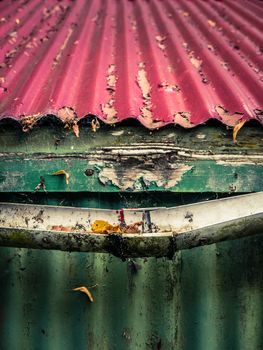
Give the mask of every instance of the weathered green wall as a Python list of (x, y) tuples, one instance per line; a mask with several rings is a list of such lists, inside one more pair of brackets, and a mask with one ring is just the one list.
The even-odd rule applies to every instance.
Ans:
[[(70, 253), (9, 248), (0, 248), (0, 350), (51, 350), (70, 349), (108, 350), (137, 349), (230, 350), (258, 350), (263, 348), (263, 236), (259, 236), (185, 251), (177, 254), (172, 261), (165, 258), (136, 259), (139, 268), (136, 272), (131, 261), (123, 262), (119, 259), (105, 254)], [(1, 200), (84, 206), (115, 207), (131, 206), (135, 204), (143, 206), (163, 204), (169, 206), (214, 198), (218, 194), (175, 194), (171, 193), (127, 194), (49, 194), (2, 194)], [(99, 285), (92, 290), (95, 300), (92, 305), (85, 295), (72, 292), (72, 288), (80, 286), (91, 286), (95, 284)]]
[[(127, 350), (147, 349), (181, 350), (263, 350), (263, 235), (199, 248), (178, 253), (173, 260), (149, 258), (123, 262), (117, 258), (107, 255), (30, 250), (14, 248), (0, 248), (0, 350), (7, 350)], [(262, 161), (262, 132), (255, 127), (240, 130), (239, 145), (234, 145), (229, 132), (218, 126), (206, 129), (201, 127), (190, 132), (179, 129), (165, 129), (153, 133), (140, 129), (132, 136), (129, 129), (112, 129), (111, 135), (107, 138), (108, 133), (88, 134), (81, 128), (81, 138), (76, 141), (73, 136), (61, 134), (61, 127), (49, 129), (44, 125), (39, 129), (27, 135), (12, 127), (0, 131), (1, 163), (0, 178), (0, 201), (80, 206), (118, 208), (125, 207), (170, 206), (226, 196), (232, 193), (263, 190)], [(93, 181), (83, 176), (87, 160), (92, 158), (93, 152), (107, 146), (114, 138), (116, 148), (131, 142), (155, 144), (157, 148), (172, 143), (177, 147), (193, 149), (195, 158), (176, 160), (176, 150), (171, 151), (175, 164), (193, 162), (194, 171), (188, 173), (179, 185), (164, 192), (153, 183), (147, 188), (137, 188), (145, 193), (124, 193), (110, 184), (102, 185), (94, 176)], [(73, 166), (67, 166), (71, 174), (70, 185), (66, 186), (64, 178), (49, 176), (65, 163), (65, 159)], [(92, 291), (95, 301), (91, 304), (85, 295), (70, 291), (73, 287), (98, 284)], [(48, 187), (48, 193), (33, 193), (43, 171)], [(238, 161), (231, 158), (223, 164), (212, 158), (217, 154), (238, 156)], [(202, 149), (210, 154), (212, 160), (206, 160), (201, 153)], [(112, 135), (116, 130), (123, 132), (120, 136)], [(113, 165), (118, 171), (119, 163), (112, 160)], [(149, 171), (160, 170), (152, 164)], [(165, 175), (165, 162), (160, 162)], [(160, 152), (158, 160), (165, 160)], [(144, 157), (138, 165), (144, 164)], [(136, 263), (139, 270), (133, 269)], [(88, 159), (81, 158), (84, 153)], [(44, 135), (40, 132), (44, 126)], [(198, 161), (200, 153), (203, 158)]]
[[(173, 261), (162, 259), (137, 259), (136, 263), (141, 267), (135, 273), (130, 264), (108, 255), (27, 250), (0, 248), (0, 293), (1, 297), (0, 316), (0, 348), (6, 350), (91, 349), (106, 350), (133, 349), (170, 349), (199, 350), (230, 349), (258, 350), (263, 348), (263, 236), (199, 248), (178, 254)], [(98, 287), (92, 289), (95, 300), (92, 305), (85, 296), (71, 291), (72, 288), (83, 285), (90, 286), (97, 283)]]
[[(92, 132), (89, 127), (82, 127), (79, 139), (72, 133), (58, 126), (43, 125), (35, 128), (29, 133), (22, 133), (19, 128), (7, 126), (0, 128), (0, 192), (33, 192), (40, 180), (40, 176), (44, 178), (47, 192), (55, 192), (68, 193), (85, 191), (92, 192), (114, 192), (167, 191), (180, 193), (185, 192), (219, 192), (223, 193), (260, 191), (263, 187), (263, 130), (253, 127), (243, 128), (239, 133), (238, 144), (234, 144), (232, 140), (232, 133), (223, 127), (214, 126), (209, 127), (201, 126), (190, 131), (168, 127), (158, 131), (152, 132), (144, 128), (118, 126), (101, 129), (96, 133)], [(64, 176), (51, 176), (54, 172), (64, 169), (70, 176), (68, 186)]]

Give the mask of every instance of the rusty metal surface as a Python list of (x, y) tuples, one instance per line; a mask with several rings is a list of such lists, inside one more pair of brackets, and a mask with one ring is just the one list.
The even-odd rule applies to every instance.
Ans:
[(80, 118), (92, 113), (108, 123), (115, 123), (127, 118), (135, 118), (148, 128), (157, 128), (170, 123), (191, 127), (204, 122), (211, 118), (216, 118), (228, 125), (234, 125), (242, 120), (255, 119), (263, 123), (262, 110), (262, 53), (263, 5), (260, 1), (193, 1), (131, 1), (85, 0), (59, 2), (54, 0), (38, 1), (21, 0), (16, 2), (3, 0), (0, 5), (0, 117), (11, 117), (22, 121), (24, 130), (30, 129), (42, 115), (54, 114), (69, 126), (74, 126)]

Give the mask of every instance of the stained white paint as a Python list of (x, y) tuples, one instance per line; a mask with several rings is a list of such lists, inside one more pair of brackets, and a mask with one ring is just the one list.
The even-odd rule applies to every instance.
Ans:
[[(171, 232), (176, 233), (180, 233), (213, 225), (257, 214), (263, 213), (263, 192), (259, 192), (251, 194), (203, 202), (170, 208), (154, 208), (132, 209), (124, 209), (124, 217), (127, 225), (143, 220), (143, 214), (147, 209), (150, 213), (151, 221), (154, 228), (152, 235)], [(91, 224), (96, 220), (104, 220), (113, 225), (119, 224), (119, 212), (114, 210), (96, 209), (67, 207), (47, 206), (23, 204), (0, 203), (0, 229), (8, 227), (50, 231), (53, 226), (75, 227), (77, 225), (83, 225), (84, 231), (91, 231)]]

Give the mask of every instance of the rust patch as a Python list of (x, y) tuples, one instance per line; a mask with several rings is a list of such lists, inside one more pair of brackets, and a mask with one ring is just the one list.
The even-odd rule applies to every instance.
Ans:
[(108, 68), (107, 75), (107, 86), (106, 88), (110, 95), (109, 101), (101, 105), (101, 109), (104, 115), (106, 116), (107, 122), (111, 123), (115, 123), (117, 120), (117, 111), (114, 106), (115, 100), (114, 100), (116, 85), (117, 81), (116, 70), (116, 65), (114, 64), (110, 64)]
[(190, 120), (191, 115), (190, 112), (178, 112), (174, 114), (174, 118), (173, 120), (175, 124), (178, 124), (186, 128), (191, 128), (195, 126)]
[(116, 67), (116, 65), (114, 64), (110, 64), (108, 69), (107, 82), (107, 90), (111, 93), (115, 92), (115, 89), (117, 81), (117, 77), (115, 73)]
[(65, 124), (71, 124), (75, 121), (76, 117), (77, 117), (75, 112), (73, 108), (65, 106), (59, 109), (57, 114), (59, 119)]
[(102, 104), (101, 107), (101, 109), (104, 115), (106, 116), (107, 122), (112, 123), (116, 122), (117, 120), (117, 111), (114, 106), (114, 99), (110, 99), (106, 104)]
[(143, 99), (148, 100), (146, 101), (150, 100), (151, 87), (149, 82), (147, 78), (147, 74), (145, 68), (145, 64), (144, 62), (140, 62), (139, 65), (139, 69), (137, 77), (137, 82), (140, 88), (142, 93)]
[(158, 35), (156, 36), (155, 37), (158, 47), (161, 48), (159, 49), (163, 51), (167, 48), (166, 47), (164, 43), (166, 41), (167, 37), (165, 36)]
[(149, 81), (147, 75), (145, 68), (145, 64), (144, 62), (140, 62), (139, 64), (139, 68), (137, 76), (137, 83), (141, 91), (143, 99), (143, 105), (140, 109), (141, 113), (141, 116), (146, 124), (147, 124), (147, 127), (152, 128), (157, 127), (157, 128), (162, 125), (162, 123), (154, 120), (152, 111), (151, 92), (151, 86)]
[(207, 20), (208, 25), (214, 28), (215, 26), (216, 28), (216, 22), (210, 19)]
[(126, 225), (113, 225), (108, 222), (109, 221), (99, 220), (95, 220), (92, 224), (91, 226), (92, 232), (99, 234), (103, 234), (120, 233), (120, 234), (127, 233), (131, 233), (135, 234), (136, 233), (140, 233), (140, 229), (139, 228), (143, 225), (143, 221), (136, 222), (132, 224)]
[(202, 64), (202, 60), (195, 57), (193, 52), (190, 52), (189, 56), (191, 64), (197, 69), (199, 70), (201, 68)]
[(159, 84), (158, 83), (158, 87), (161, 91), (162, 90), (169, 92), (180, 92), (181, 90), (179, 86), (175, 84), (171, 84), (167, 82), (163, 82)]
[(232, 113), (231, 113), (223, 107), (221, 106), (216, 106), (215, 109), (219, 116), (221, 121), (226, 124), (233, 127), (238, 124), (242, 119), (243, 121), (243, 114), (238, 112)]
[(21, 116), (21, 121), (22, 129), (25, 133), (26, 132), (32, 129), (32, 128), (37, 122), (41, 117), (41, 115), (40, 113), (36, 113), (38, 114), (26, 115)]
[(60, 108), (57, 113), (58, 118), (64, 123), (66, 129), (67, 128), (72, 129), (76, 136), (77, 137), (79, 137), (79, 127), (77, 123), (77, 117), (76, 113), (73, 108), (65, 106), (61, 108)]
[(53, 64), (53, 68), (57, 65), (58, 65), (61, 59), (62, 55), (64, 51), (67, 46), (68, 43), (71, 36), (74, 31), (74, 30), (71, 25), (71, 27), (68, 29), (68, 33), (61, 47), (60, 48), (58, 53), (54, 59)]
[(143, 167), (133, 168), (128, 171), (122, 172), (122, 175), (120, 177), (117, 169), (108, 167), (104, 167), (100, 172), (98, 176), (99, 180), (104, 184), (111, 183), (116, 186), (122, 190), (133, 189), (141, 189), (142, 183), (146, 186), (150, 186), (151, 183), (155, 183), (157, 187), (163, 187), (167, 189), (175, 186), (182, 178), (185, 173), (192, 169), (192, 166), (184, 164), (176, 164), (169, 169), (163, 170), (156, 169), (148, 170)]

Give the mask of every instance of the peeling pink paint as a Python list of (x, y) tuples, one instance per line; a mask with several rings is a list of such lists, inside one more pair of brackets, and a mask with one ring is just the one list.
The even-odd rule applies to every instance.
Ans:
[(256, 119), (263, 123), (263, 57), (263, 2), (243, 0), (238, 2), (209, 0), (205, 1), (140, 0), (100, 0), (54, 1), (21, 0), (17, 1), (5, 0), (0, 5), (0, 118), (10, 117), (22, 120), (26, 117), (27, 123), (47, 114), (54, 114), (60, 118), (62, 108), (68, 108), (74, 115), (74, 121), (91, 113), (107, 123), (114, 123), (129, 118), (136, 118), (148, 128), (157, 128), (174, 122), (188, 128), (205, 122), (211, 118), (216, 118), (228, 125), (236, 125), (240, 120)]

